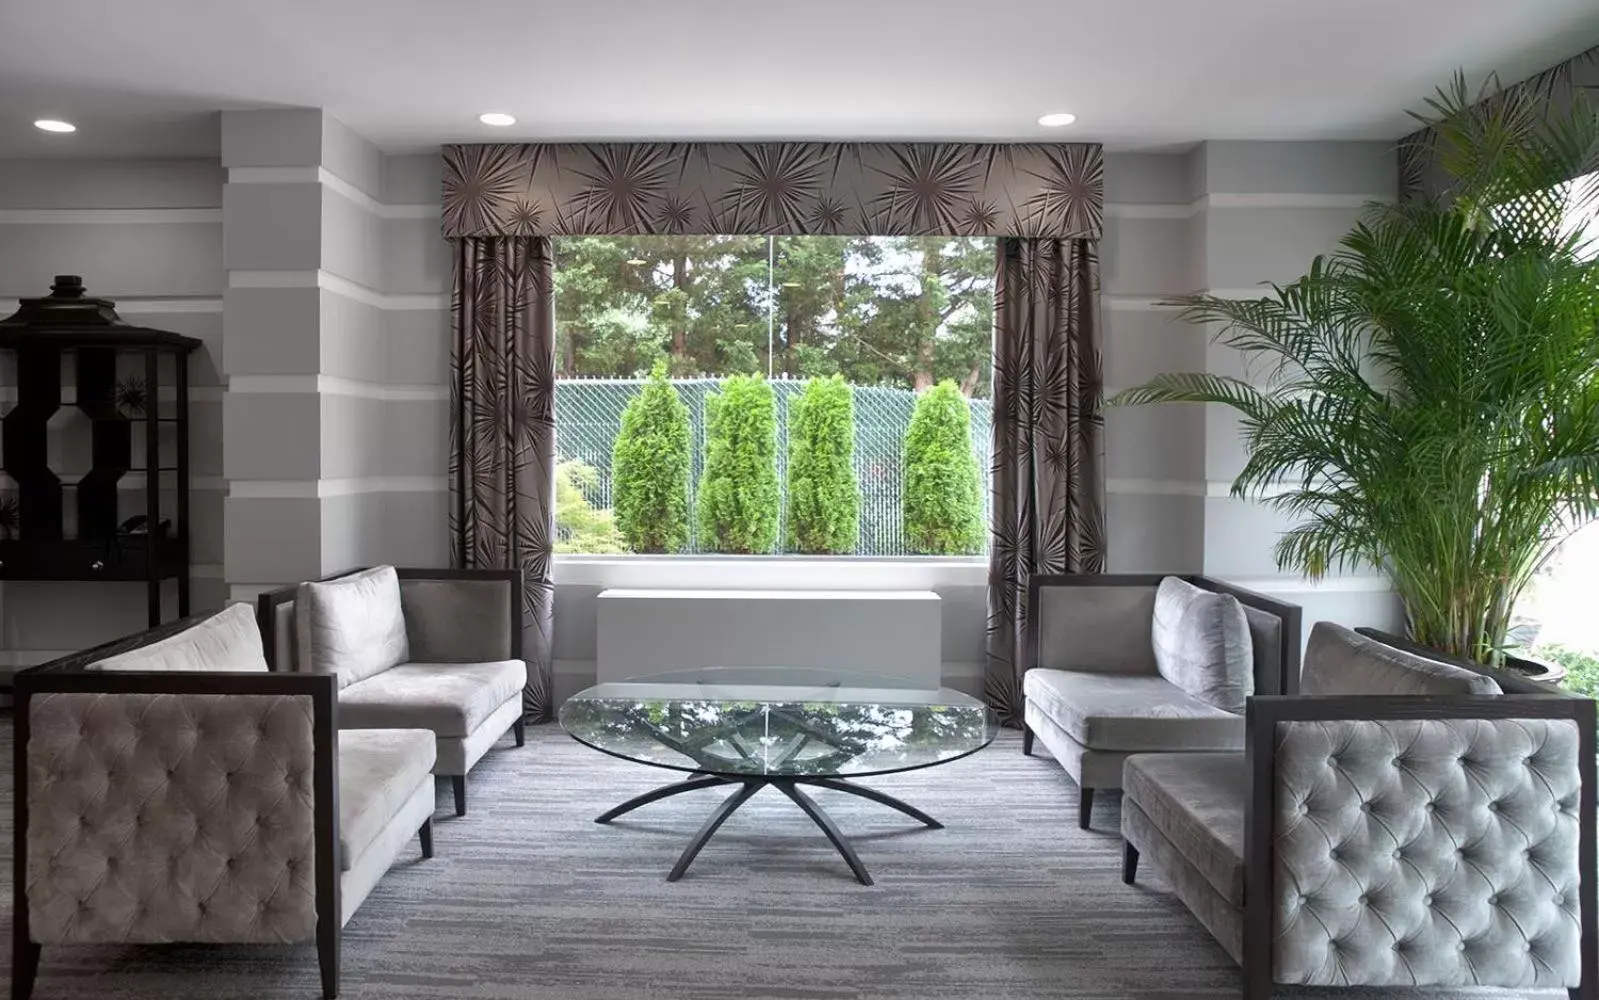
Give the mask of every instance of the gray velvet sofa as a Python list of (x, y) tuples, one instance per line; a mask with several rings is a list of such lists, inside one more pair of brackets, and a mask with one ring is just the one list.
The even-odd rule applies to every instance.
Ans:
[(1244, 753), (1133, 755), (1125, 763), (1122, 817), (1124, 882), (1132, 883), (1144, 858), (1243, 969), (1247, 1000), (1264, 1000), (1276, 985), (1568, 988), (1574, 996), (1595, 997), (1599, 936), (1595, 934), (1594, 703), (1586, 698), (1505, 693), (1485, 674), (1410, 654), (1322, 621), (1307, 643), (1301, 697), (1254, 696), (1247, 707), (1247, 747)]
[[(437, 737), (437, 760), (433, 773), (451, 778), (457, 816), (467, 813), (466, 774), (502, 736), (511, 731), (516, 747), (525, 745), (523, 694), (528, 672), (522, 657), (523, 572), (517, 570), (420, 569), (376, 567), (260, 595), (257, 614), (270, 668), (279, 671), (337, 673), (340, 685), (340, 726), (346, 730), (397, 727), (430, 729)], [(397, 604), (384, 594), (382, 582), (332, 603), (312, 621), (298, 610), (318, 588), (338, 587), (375, 574), (393, 574), (398, 584)], [(386, 604), (399, 634), (367, 634)]]
[(1249, 684), (1234, 693), (1230, 710), (1205, 701), (1161, 674), (1152, 642), (1157, 592), (1166, 576), (1155, 574), (1035, 575), (1029, 588), (1027, 661), (1031, 666), (1024, 676), (1024, 752), (1032, 755), (1036, 738), (1080, 786), (1079, 825), (1089, 829), (1094, 790), (1121, 788), (1123, 761), (1134, 752), (1242, 750), (1244, 742), (1243, 696), (1253, 692), (1276, 694), (1295, 690), (1299, 670), (1302, 613), (1298, 607), (1199, 575), (1176, 577), (1204, 592), (1229, 596), (1238, 602), (1248, 634)]
[(325, 997), (338, 995), (340, 930), (415, 837), (425, 858), (432, 856), (434, 739), (427, 730), (339, 731), (337, 678), (267, 672), (254, 613), (237, 604), (216, 614), (187, 619), (17, 673), (15, 680), (15, 853), (12, 997), (24, 1000), (31, 994), (44, 945), (206, 943), (289, 944), (316, 940)]

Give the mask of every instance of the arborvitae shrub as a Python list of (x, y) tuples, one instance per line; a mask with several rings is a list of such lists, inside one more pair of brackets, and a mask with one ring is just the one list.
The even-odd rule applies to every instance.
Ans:
[(698, 543), (702, 551), (747, 554), (772, 552), (777, 541), (780, 500), (777, 466), (776, 399), (771, 385), (760, 375), (731, 377), (724, 382), (719, 392), (707, 396), (707, 437), (704, 467), (697, 499)]
[(855, 426), (852, 390), (840, 375), (809, 380), (801, 393), (790, 404), (788, 419), (788, 479), (787, 550), (805, 554), (850, 554), (856, 550), (859, 522), (859, 489), (853, 466)]
[(983, 551), (986, 530), (982, 519), (981, 478), (971, 443), (969, 404), (953, 381), (945, 381), (919, 395), (905, 438), (904, 530), (910, 551), (920, 554), (977, 554)]
[(689, 489), (691, 458), (689, 412), (666, 375), (665, 362), (657, 364), (645, 388), (626, 405), (613, 449), (613, 480), (615, 522), (628, 548), (637, 553), (675, 553), (686, 549), (689, 536)]

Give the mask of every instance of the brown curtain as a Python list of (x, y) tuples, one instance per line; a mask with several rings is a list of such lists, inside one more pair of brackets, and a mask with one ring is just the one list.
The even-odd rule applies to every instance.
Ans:
[(1087, 239), (1005, 238), (998, 240), (994, 352), (992, 517), (985, 695), (1007, 725), (1021, 725), (1021, 674), (1029, 667), (1027, 599), (1030, 578), (1037, 573), (1103, 573), (1105, 558), (1102, 387), (1097, 246)]
[(492, 236), (453, 239), (454, 281), (451, 305), (452, 372), (449, 527), (454, 565), (469, 568), (522, 568), (526, 572), (524, 654), (530, 672), (523, 707), (535, 722), (550, 718), (552, 711), (552, 584), (554, 429), (554, 343), (552, 246), (548, 236)]

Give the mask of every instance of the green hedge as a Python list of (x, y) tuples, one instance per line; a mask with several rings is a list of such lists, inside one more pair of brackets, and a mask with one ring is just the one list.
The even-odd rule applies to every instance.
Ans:
[(622, 414), (620, 431), (613, 446), (614, 505), (616, 525), (629, 550), (641, 553), (676, 553), (686, 549), (689, 538), (689, 484), (692, 455), (688, 411), (667, 376), (665, 363), (658, 363), (641, 392), (629, 401)]
[(859, 524), (859, 487), (853, 467), (855, 425), (852, 389), (839, 375), (808, 380), (802, 393), (790, 403), (788, 418), (788, 482), (787, 551), (804, 554), (852, 554), (857, 547)]
[(558, 461), (555, 472), (556, 532), (555, 553), (618, 554), (627, 551), (615, 524), (612, 510), (598, 508), (588, 500), (587, 494), (597, 490), (600, 475), (594, 467), (578, 460)]
[(919, 554), (980, 554), (985, 546), (981, 476), (971, 446), (970, 412), (967, 401), (953, 381), (947, 380), (919, 395), (905, 437), (904, 529), (909, 551)]
[(725, 381), (720, 392), (707, 396), (707, 437), (705, 462), (697, 500), (700, 549), (704, 551), (744, 554), (772, 553), (778, 539), (780, 493), (777, 466), (777, 428), (775, 395), (770, 384), (761, 376), (734, 376)]

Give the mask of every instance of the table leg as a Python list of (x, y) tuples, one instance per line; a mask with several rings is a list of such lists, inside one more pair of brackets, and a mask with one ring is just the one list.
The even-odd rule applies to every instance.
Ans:
[(921, 822), (930, 828), (943, 829), (943, 824), (921, 810), (883, 792), (835, 778), (818, 777), (803, 779), (805, 783), (862, 797), (897, 810)]
[(824, 833), (849, 866), (859, 882), (864, 885), (873, 885), (873, 880), (856, 854), (851, 844), (824, 810), (792, 781), (781, 781), (773, 783), (801, 808)]
[[(759, 781), (746, 781), (740, 790), (728, 797), (708, 819), (684, 851), (666, 879), (673, 883), (681, 878), (705, 844), (715, 833), (728, 817), (758, 792), (765, 782)], [(673, 788), (680, 788), (690, 783), (686, 782)]]
[(675, 795), (704, 788), (732, 783), (727, 779), (716, 777), (689, 778), (691, 779), (658, 788), (633, 798), (607, 811), (596, 818), (595, 822), (603, 824), (644, 805)]

